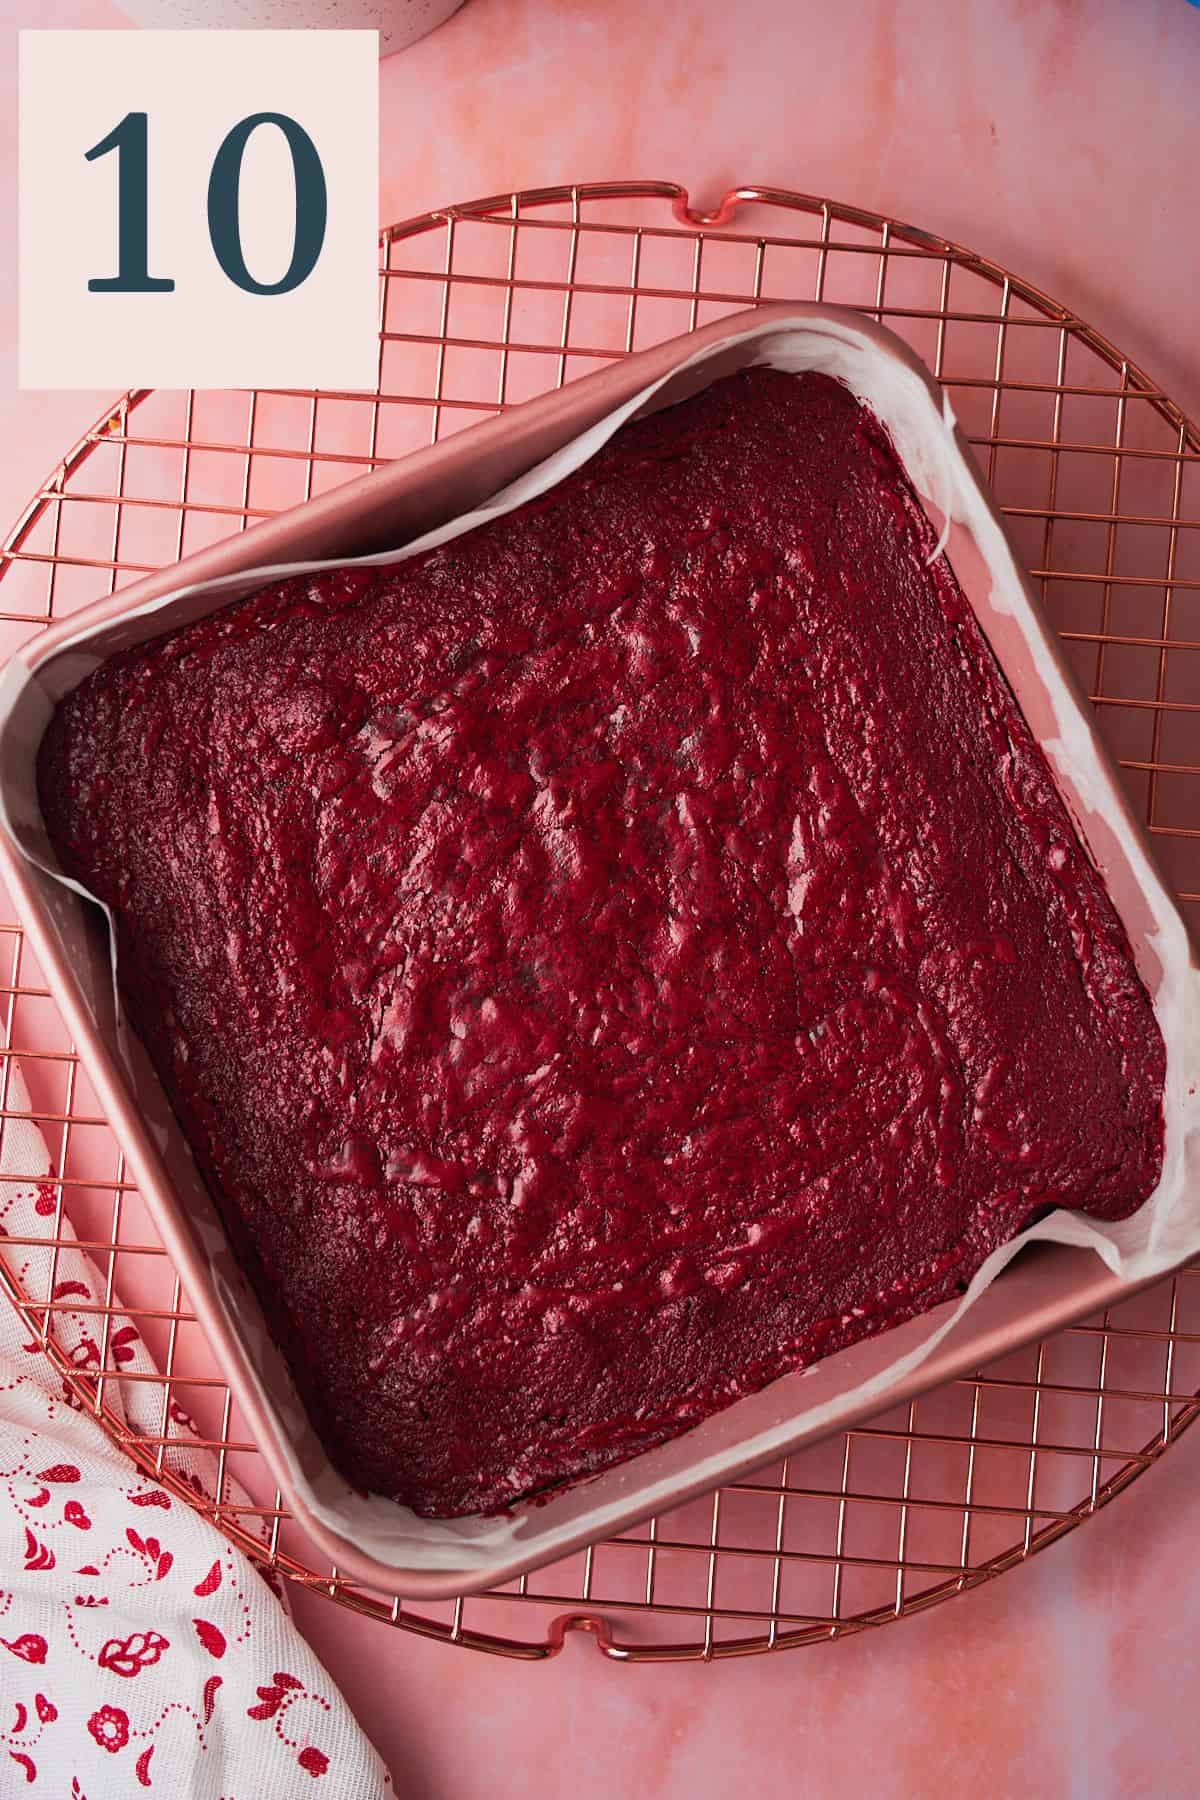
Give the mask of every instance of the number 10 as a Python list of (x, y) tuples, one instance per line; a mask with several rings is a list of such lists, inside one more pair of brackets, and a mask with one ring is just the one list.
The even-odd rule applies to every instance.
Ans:
[[(207, 196), (208, 231), (214, 254), (227, 279), (248, 293), (275, 296), (293, 291), (312, 273), (323, 247), (327, 218), (327, 192), (322, 162), (310, 137), (294, 119), (282, 114), (261, 111), (242, 120), (225, 136), (212, 163)], [(244, 151), (253, 132), (261, 126), (273, 125), (285, 135), (293, 165), (295, 219), (292, 256), (286, 271), (276, 283), (259, 282), (250, 274), (245, 261), (239, 221), (239, 195)], [(116, 150), (118, 161), (118, 272), (115, 276), (88, 279), (88, 291), (99, 293), (157, 293), (174, 291), (174, 280), (148, 274), (148, 114), (130, 111), (112, 131), (84, 154), (89, 162)]]

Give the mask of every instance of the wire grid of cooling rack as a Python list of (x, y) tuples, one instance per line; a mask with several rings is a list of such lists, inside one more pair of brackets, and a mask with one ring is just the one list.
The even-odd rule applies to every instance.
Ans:
[[(1200, 923), (1200, 435), (1162, 391), (1079, 319), (1015, 276), (926, 232), (850, 208), (774, 189), (734, 189), (713, 214), (698, 214), (674, 183), (564, 187), (491, 198), (402, 223), (382, 235), (379, 379), (376, 393), (129, 393), (80, 441), (33, 499), (4, 547), (0, 650), (129, 578), (622, 354), (761, 300), (825, 298), (854, 304), (900, 331), (936, 371), (972, 441), (1186, 911)], [(9, 1057), (18, 1056), (56, 1160), (55, 1209), (39, 1242), (60, 1243), (66, 1215), (102, 1270), (95, 1367), (75, 1366), (55, 1325), (66, 1302), (22, 1289), (16, 1260), (30, 1240), (6, 1239), (0, 1281), (70, 1388), (145, 1471), (206, 1513), (256, 1561), (371, 1617), (431, 1637), (526, 1659), (554, 1654), (569, 1628), (589, 1629), (605, 1654), (627, 1660), (716, 1658), (837, 1638), (926, 1608), (1020, 1563), (1109, 1503), (1173, 1443), (1200, 1412), (1200, 1266), (1161, 1283), (1116, 1310), (496, 1593), (418, 1609), (341, 1580), (289, 1521), (199, 1333), (18, 926), (0, 923), (8, 976), (0, 986)], [(136, 1438), (123, 1426), (104, 1389), (116, 1371), (115, 1320), (133, 1319), (161, 1368), (161, 1432)], [(174, 1406), (184, 1406), (218, 1460), (217, 1499), (203, 1501), (179, 1480), (168, 1435)]]

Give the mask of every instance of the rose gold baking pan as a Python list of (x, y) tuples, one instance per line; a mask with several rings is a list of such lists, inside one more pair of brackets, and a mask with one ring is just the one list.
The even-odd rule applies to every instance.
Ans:
[[(206, 550), (72, 616), (21, 650), (0, 681), (0, 864), (60, 1007), (221, 1368), (295, 1517), (343, 1575), (412, 1598), (451, 1597), (500, 1584), (964, 1372), (1118, 1299), (1200, 1251), (1200, 979), (1184, 928), (1009, 547), (1003, 528), (931, 376), (893, 335), (846, 308), (763, 307), (638, 354)], [(107, 933), (99, 911), (59, 875), (37, 811), (35, 752), (54, 702), (109, 654), (212, 611), (288, 569), (362, 557), (391, 561), (430, 540), (443, 541), (559, 480), (628, 417), (672, 403), (731, 370), (760, 360), (795, 371), (817, 367), (845, 380), (885, 423), (1126, 925), (1167, 1042), (1166, 1149), (1160, 1188), (1135, 1218), (1115, 1227), (1056, 1213), (990, 1260), (965, 1297), (736, 1403), (678, 1439), (565, 1491), (497, 1517), (425, 1521), (389, 1501), (352, 1492), (332, 1468), (310, 1427), (149, 1062), (117, 1016)]]

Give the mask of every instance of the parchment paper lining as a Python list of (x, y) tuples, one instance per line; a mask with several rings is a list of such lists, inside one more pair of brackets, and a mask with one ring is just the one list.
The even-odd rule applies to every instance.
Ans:
[[(1135, 875), (1153, 924), (1136, 947), (1168, 1048), (1164, 1168), (1156, 1193), (1132, 1219), (1111, 1225), (1056, 1211), (987, 1259), (961, 1300), (894, 1334), (908, 1346), (881, 1370), (812, 1407), (795, 1406), (770, 1426), (689, 1464), (688, 1483), (718, 1485), (732, 1462), (768, 1461), (782, 1453), (800, 1430), (835, 1422), (848, 1403), (877, 1402), (882, 1409), (900, 1381), (921, 1365), (1024, 1245), (1039, 1241), (1086, 1247), (1131, 1283), (1167, 1271), (1200, 1250), (1200, 982), (1184, 926), (1124, 807), (1041, 616), (1032, 603), (1003, 533), (964, 461), (947, 401), (940, 412), (923, 377), (866, 332), (836, 320), (808, 319), (792, 328), (753, 326), (688, 359), (472, 512), (454, 519), (400, 549), (367, 557), (276, 565), (179, 589), (102, 628), (80, 632), (36, 673), (16, 658), (0, 677), (0, 822), (28, 860), (84, 900), (101, 904), (57, 869), (42, 828), (35, 785), (35, 750), (56, 702), (113, 652), (148, 635), (144, 621), (154, 616), (166, 633), (186, 616), (199, 616), (285, 576), (347, 565), (386, 566), (445, 543), (540, 494), (587, 461), (627, 419), (672, 403), (735, 367), (764, 364), (792, 372), (816, 369), (841, 379), (882, 421), (945, 546), (953, 526), (965, 528), (991, 576), (990, 606), (1016, 621), (1048, 691), (1055, 730), (1038, 734), (1074, 816), (1102, 870), (1102, 846), (1086, 821), (1101, 820)], [(324, 1524), (392, 1567), (473, 1571), (533, 1536), (553, 1554), (553, 1510), (561, 1500), (491, 1518), (427, 1521), (386, 1500), (353, 1492), (327, 1464), (313, 1472), (311, 1431), (293, 1391), (266, 1377), (272, 1360), (263, 1354), (263, 1321), (213, 1265), (214, 1291), (257, 1370), (260, 1400), (275, 1419), (294, 1484)], [(656, 1473), (661, 1452), (650, 1452), (576, 1490), (568, 1524), (577, 1536), (583, 1494), (589, 1535), (601, 1536), (632, 1501), (647, 1512), (672, 1499), (679, 1473)], [(118, 1043), (126, 1068), (136, 1082), (127, 1042)], [(752, 1398), (719, 1415), (726, 1425)], [(708, 1428), (692, 1433), (698, 1447)], [(211, 1228), (200, 1235), (211, 1250)]]

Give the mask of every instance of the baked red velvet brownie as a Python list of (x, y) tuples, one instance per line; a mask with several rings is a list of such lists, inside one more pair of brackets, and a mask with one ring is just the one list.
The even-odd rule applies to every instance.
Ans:
[(754, 370), (621, 432), (590, 464), (537, 502), (401, 567), (298, 576), (106, 663), (59, 706), (39, 757), (42, 804), (62, 864), (114, 909), (124, 996), (331, 1455), (350, 1480), (432, 1515), (489, 1509), (584, 1475), (664, 1440), (753, 1388), (955, 1294), (992, 1248), (1052, 1204), (1116, 1219), (1146, 1199), (1161, 1170), (1164, 1046), (1120, 924), (958, 586), (878, 424), (832, 379)]

